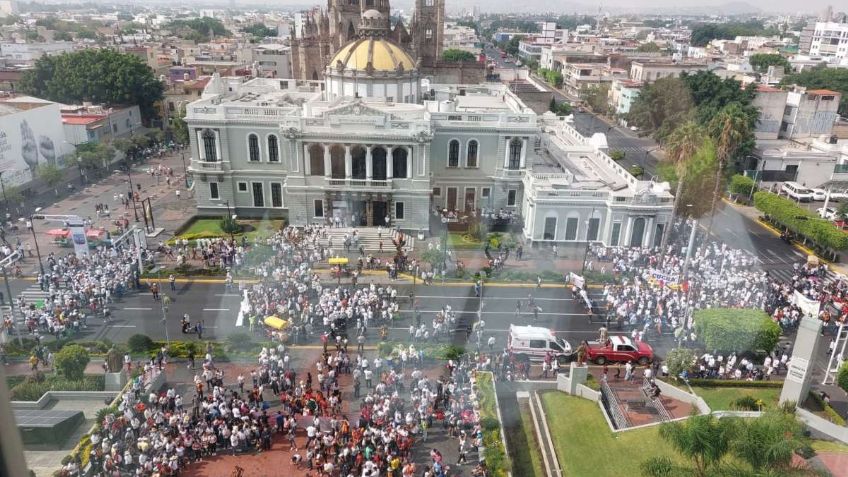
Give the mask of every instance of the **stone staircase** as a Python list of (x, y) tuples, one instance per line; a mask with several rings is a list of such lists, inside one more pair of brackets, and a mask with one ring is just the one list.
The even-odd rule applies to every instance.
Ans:
[[(382, 239), (384, 253), (390, 253), (394, 248), (392, 240), (396, 233), (394, 230), (385, 228), (371, 227), (344, 228), (329, 228), (326, 239), (318, 239), (321, 245), (326, 246), (332, 240), (332, 250), (344, 252), (344, 241), (345, 235), (351, 236), (354, 229), (359, 237), (358, 244), (364, 246), (365, 252), (379, 252), (379, 244)], [(405, 234), (406, 241), (405, 250), (411, 250), (414, 248), (415, 240), (414, 236)], [(357, 247), (351, 244), (351, 252), (357, 252)]]

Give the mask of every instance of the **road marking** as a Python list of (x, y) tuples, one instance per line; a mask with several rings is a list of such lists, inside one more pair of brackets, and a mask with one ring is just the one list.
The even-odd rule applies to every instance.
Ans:
[[(547, 312), (539, 312), (538, 315), (549, 315), (572, 316), (579, 316), (584, 317), (589, 316), (585, 313), (569, 313)], [(514, 315), (515, 311), (483, 311), (482, 314), (499, 314)], [(453, 310), (454, 313), (459, 314), (478, 314), (478, 311), (474, 310), (473, 311)], [(534, 314), (531, 312), (522, 310), (520, 317), (528, 317)], [(418, 310), (422, 313), (432, 313), (441, 312), (441, 310)], [(399, 310), (399, 313), (412, 313), (414, 310)]]
[(134, 311), (151, 311), (152, 309), (153, 308), (134, 307), (125, 307), (127, 308), (123, 308), (123, 310)]
[[(476, 300), (480, 298), (476, 296), (461, 297), (463, 296), (449, 296), (427, 295), (415, 295), (415, 298), (425, 298), (448, 299)], [(483, 300), (484, 302), (492, 300), (526, 300), (526, 297), (495, 297), (485, 296), (485, 290)], [(569, 298), (550, 298), (534, 297), (534, 301), (575, 301), (575, 299)]]
[(115, 328), (137, 328), (137, 325), (107, 325), (108, 327)]
[(203, 311), (229, 311), (229, 308), (204, 308)]
[(240, 297), (241, 295), (237, 293), (223, 293), (221, 294), (216, 294), (213, 296), (226, 297)]

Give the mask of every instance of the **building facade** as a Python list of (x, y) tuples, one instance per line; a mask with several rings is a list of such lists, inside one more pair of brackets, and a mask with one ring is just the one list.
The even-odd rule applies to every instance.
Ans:
[(209, 82), (201, 99), (188, 106), (186, 119), (189, 126), (196, 200), (200, 214), (220, 215), (231, 209), (241, 217), (285, 217), (293, 225), (339, 223), (356, 226), (390, 225), (409, 231), (428, 233), (435, 216), (468, 217), (501, 214), (515, 218), (528, 242), (598, 241), (608, 243), (652, 245), (670, 220), (672, 201), (667, 187), (636, 179), (608, 157), (598, 143), (583, 137), (561, 117), (537, 115), (504, 84), (435, 84), (421, 78), (411, 55), (389, 37), (379, 11), (363, 13), (359, 37), (341, 47), (324, 70), (324, 81), (259, 78), (238, 85), (216, 76)]

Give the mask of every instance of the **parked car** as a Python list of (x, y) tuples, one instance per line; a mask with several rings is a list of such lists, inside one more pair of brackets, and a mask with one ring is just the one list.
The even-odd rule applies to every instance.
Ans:
[(816, 211), (820, 217), (824, 218), (831, 221), (837, 219), (837, 213), (836, 209), (829, 207), (826, 208), (823, 207), (816, 209)]
[(561, 365), (571, 361), (573, 352), (570, 343), (554, 335), (550, 329), (541, 327), (510, 325), (507, 343), (507, 350), (518, 360), (525, 360), (539, 361), (543, 360), (547, 353), (551, 352)]
[(808, 190), (810, 190), (812, 194), (812, 200), (815, 201), (824, 201), (827, 195), (827, 191), (823, 189), (817, 188), (812, 188)]
[(844, 190), (836, 190), (838, 191), (831, 190), (830, 197), (829, 201), (833, 201), (838, 202), (844, 200), (848, 200), (848, 191)]
[(588, 341), (587, 360), (600, 365), (610, 362), (626, 362), (631, 361), (644, 366), (653, 360), (653, 351), (651, 346), (641, 341), (632, 341), (629, 337), (623, 336), (610, 336), (604, 344), (597, 341)]
[(791, 199), (801, 202), (810, 202), (813, 198), (813, 193), (807, 188), (795, 182), (784, 182), (782, 187), (781, 192)]

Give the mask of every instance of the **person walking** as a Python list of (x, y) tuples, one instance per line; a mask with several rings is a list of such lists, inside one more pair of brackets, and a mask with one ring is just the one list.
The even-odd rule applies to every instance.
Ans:
[(169, 282), (171, 291), (176, 291), (176, 287), (175, 284), (176, 278), (174, 274), (170, 274), (169, 278)]
[(159, 288), (158, 283), (154, 282), (151, 286), (150, 288), (154, 301), (159, 301)]

